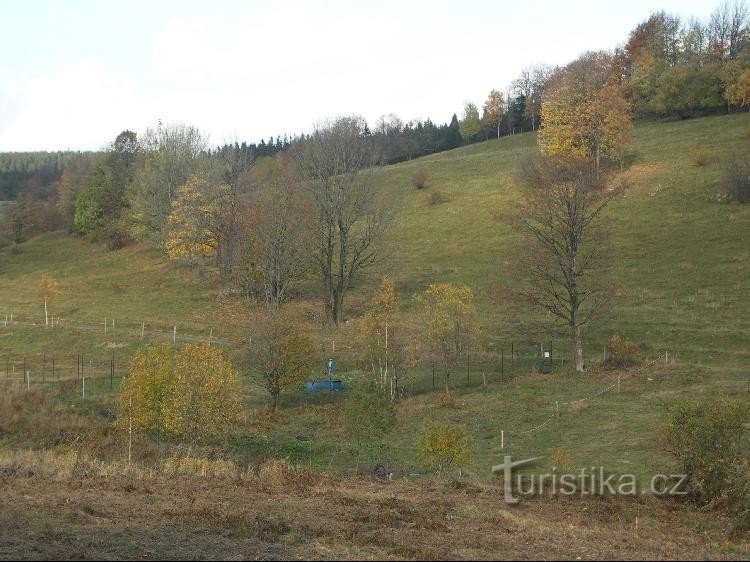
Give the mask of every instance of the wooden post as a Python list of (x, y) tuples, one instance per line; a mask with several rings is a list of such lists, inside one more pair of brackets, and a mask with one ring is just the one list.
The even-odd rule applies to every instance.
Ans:
[(470, 357), (469, 350), (467, 347), (467, 388), (470, 384)]
[(46, 353), (43, 353), (43, 357), (42, 376), (42, 380), (43, 384), (47, 381), (45, 380), (46, 376)]
[(511, 370), (514, 366), (514, 344), (512, 341), (511, 346)]
[(129, 398), (129, 430), (128, 453), (128, 464), (132, 463), (131, 462), (132, 438), (132, 398)]
[(617, 387), (617, 392), (620, 393), (621, 381), (621, 376), (618, 372)]
[(142, 322), (141, 337), (142, 340), (144, 336), (145, 326), (145, 322)]
[(52, 375), (53, 379), (56, 378), (55, 367), (55, 360), (53, 356), (52, 361)]
[(110, 366), (110, 388), (113, 389), (113, 384), (115, 355), (113, 350), (112, 352), (112, 356)]
[(104, 333), (106, 336), (107, 332), (107, 320), (105, 316), (104, 323)]
[(210, 332), (208, 345), (211, 346), (212, 342), (213, 330), (213, 328), (210, 328)]
[(504, 378), (504, 351), (505, 350), (501, 349), (501, 380), (505, 379)]

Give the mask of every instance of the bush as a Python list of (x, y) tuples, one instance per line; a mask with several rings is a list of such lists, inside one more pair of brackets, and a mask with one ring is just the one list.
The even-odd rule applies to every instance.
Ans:
[(605, 360), (605, 365), (617, 368), (622, 368), (631, 366), (638, 363), (637, 355), (640, 351), (638, 345), (626, 338), (618, 335), (614, 335), (608, 341), (605, 346), (606, 355)]
[(439, 191), (433, 191), (428, 197), (428, 203), (433, 206), (436, 205), (448, 202), (449, 198), (446, 195)]
[(724, 180), (724, 189), (729, 198), (742, 203), (746, 203), (750, 202), (750, 162), (748, 159), (734, 158), (729, 163), (725, 171)]
[(465, 431), (447, 424), (444, 424), (438, 427), (426, 430), (420, 437), (417, 446), (424, 464), (440, 473), (448, 469), (465, 465), (469, 460), (471, 446), (469, 439)]
[(455, 408), (456, 404), (454, 396), (449, 392), (442, 391), (435, 394), (434, 400), (435, 404), (439, 407), (446, 408)]
[(696, 155), (695, 159), (695, 163), (697, 167), (702, 167), (718, 163), (720, 159), (717, 154), (710, 154), (703, 152), (701, 152)]
[(192, 442), (231, 434), (241, 419), (241, 391), (239, 378), (231, 363), (225, 359), (217, 348), (204, 345), (188, 345), (179, 350), (167, 345), (150, 345), (134, 354), (130, 361), (128, 376), (123, 385), (117, 404), (117, 426), (129, 429), (131, 422), (134, 429), (162, 436), (187, 439)]
[(738, 531), (750, 530), (750, 469), (748, 465), (748, 447), (744, 439), (744, 425), (750, 421), (750, 407), (743, 402), (721, 398), (699, 402), (680, 402), (672, 408), (667, 427), (667, 440), (670, 452), (676, 456), (687, 479), (687, 494), (692, 500), (710, 507), (726, 507), (735, 517)]
[(414, 172), (411, 177), (411, 185), (417, 189), (422, 189), (426, 186), (427, 174), (425, 170), (420, 169)]

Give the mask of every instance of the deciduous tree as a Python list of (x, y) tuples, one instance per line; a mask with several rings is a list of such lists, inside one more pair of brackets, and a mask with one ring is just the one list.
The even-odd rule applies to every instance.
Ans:
[(360, 117), (340, 118), (329, 126), (320, 129), (298, 146), (297, 164), (314, 211), (318, 246), (316, 256), (323, 284), (326, 311), (329, 318), (337, 327), (343, 322), (344, 298), (357, 279), (380, 258), (384, 236), (393, 216), (394, 202), (385, 197), (380, 184), (374, 181), (373, 172), (380, 161), (368, 137), (363, 134), (364, 122)]
[(446, 393), (450, 390), (449, 384), (450, 376), (465, 357), (471, 344), (478, 334), (478, 325), (476, 319), (476, 312), (473, 302), (473, 293), (469, 287), (457, 287), (449, 283), (430, 284), (426, 291), (415, 297), (422, 310), (423, 333), (425, 347), (429, 354), (439, 361), (443, 369)]
[(527, 237), (521, 274), (523, 282), (521, 292), (533, 306), (549, 313), (564, 324), (570, 336), (572, 361), (577, 371), (584, 370), (583, 345), (583, 328), (606, 311), (611, 293), (610, 284), (603, 279), (602, 267), (606, 262), (606, 237), (601, 226), (602, 212), (617, 191), (604, 191), (587, 161), (579, 159), (541, 158), (526, 160), (523, 170), (523, 178), (527, 185), (525, 206), (519, 211), (520, 226)]

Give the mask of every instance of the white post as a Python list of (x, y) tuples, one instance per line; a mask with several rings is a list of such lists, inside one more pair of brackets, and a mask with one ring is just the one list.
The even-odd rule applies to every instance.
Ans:
[(30, 390), (30, 371), (26, 371), (27, 386), (27, 390)]
[(212, 327), (210, 330), (209, 340), (208, 345), (211, 346), (212, 341), (213, 329)]
[(501, 450), (505, 449), (504, 448), (504, 430), (501, 430)]
[(145, 322), (142, 322), (141, 338), (142, 340), (144, 336), (145, 326)]
[(176, 345), (176, 326), (174, 326), (173, 329), (173, 344)]
[(617, 386), (617, 392), (620, 393), (621, 377), (620, 373), (619, 375), (618, 373)]
[(107, 334), (107, 321), (105, 316), (104, 323), (104, 333)]
[(82, 399), (86, 400), (85, 399), (85, 376), (83, 376), (82, 379)]
[(128, 464), (132, 463), (131, 462), (132, 440), (132, 398), (129, 398), (129, 431), (128, 454)]

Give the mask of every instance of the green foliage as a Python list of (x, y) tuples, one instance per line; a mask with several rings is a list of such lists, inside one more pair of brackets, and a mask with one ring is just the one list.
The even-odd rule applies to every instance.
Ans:
[(347, 436), (356, 442), (358, 457), (363, 451), (372, 456), (383, 450), (383, 441), (385, 437), (396, 425), (396, 410), (394, 405), (378, 387), (372, 381), (352, 388), (344, 405), (343, 412), (343, 421)]
[(103, 211), (102, 200), (105, 192), (102, 189), (89, 185), (80, 193), (76, 201), (73, 223), (74, 229), (79, 233), (85, 235), (90, 234), (102, 227), (103, 221)]
[(446, 470), (463, 466), (469, 462), (471, 450), (471, 445), (468, 435), (464, 430), (448, 424), (443, 424), (437, 427), (427, 429), (420, 435), (417, 445), (421, 460), (424, 465), (441, 473)]
[(747, 491), (750, 486), (750, 466), (748, 462), (749, 449), (745, 434), (747, 424), (750, 420), (750, 406), (745, 402), (723, 398), (713, 398), (699, 402), (687, 401), (677, 403), (671, 411), (666, 430), (669, 449), (679, 460), (683, 473), (687, 475), (687, 491), (691, 499), (710, 506), (728, 506), (737, 517), (738, 525), (750, 527), (750, 496)]
[(464, 118), (460, 122), (460, 132), (465, 144), (467, 144), (481, 131), (481, 122), (478, 109), (474, 103), (467, 103), (464, 107)]

